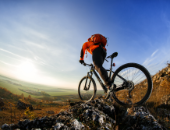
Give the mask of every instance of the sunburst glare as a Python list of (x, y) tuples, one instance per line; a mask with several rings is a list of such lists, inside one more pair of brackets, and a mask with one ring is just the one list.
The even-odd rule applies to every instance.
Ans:
[(31, 61), (28, 60), (20, 64), (17, 68), (16, 73), (17, 77), (21, 79), (28, 80), (28, 78), (36, 77), (34, 76), (37, 74), (37, 70), (35, 66)]

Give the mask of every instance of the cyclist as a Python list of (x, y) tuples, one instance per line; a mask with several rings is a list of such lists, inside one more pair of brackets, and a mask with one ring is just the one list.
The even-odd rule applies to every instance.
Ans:
[[(88, 51), (91, 55), (92, 53), (92, 57), (93, 63), (95, 67), (95, 68), (100, 75), (103, 80), (105, 83), (107, 88), (109, 89), (110, 89), (111, 82), (108, 76), (107, 72), (103, 66), (101, 65), (104, 63), (104, 59), (105, 59), (107, 52), (106, 54), (106, 49), (105, 47), (107, 43), (107, 40), (103, 35), (99, 34), (95, 34), (91, 36), (88, 40), (88, 41), (83, 44), (80, 54), (80, 59), (79, 61), (82, 65), (84, 62), (84, 57), (85, 51)], [(106, 88), (105, 92), (106, 94), (107, 90)]]

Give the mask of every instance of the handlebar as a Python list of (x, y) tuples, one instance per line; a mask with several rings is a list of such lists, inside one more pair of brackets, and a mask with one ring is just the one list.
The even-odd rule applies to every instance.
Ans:
[(93, 66), (93, 64), (89, 64), (83, 63), (84, 66), (88, 65), (89, 66)]

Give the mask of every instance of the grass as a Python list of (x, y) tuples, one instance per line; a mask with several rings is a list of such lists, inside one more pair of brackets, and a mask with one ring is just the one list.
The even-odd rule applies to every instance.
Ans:
[(18, 88), (24, 88), (19, 86), (13, 85), (11, 84), (6, 81), (2, 80), (1, 79), (0, 86), (5, 88), (12, 92), (13, 93), (19, 95), (23, 94), (22, 93), (26, 96), (28, 96), (28, 94), (19, 90)]
[[(36, 110), (30, 111), (29, 109), (23, 110), (18, 110), (14, 104), (11, 108), (10, 106), (6, 107), (7, 110), (0, 111), (0, 126), (1, 126), (6, 123), (7, 124), (18, 123), (18, 121), (25, 119), (27, 119), (31, 120), (36, 118), (40, 118), (46, 116), (52, 116), (57, 114), (62, 110), (67, 110), (69, 106), (66, 103), (62, 105), (57, 105), (51, 106), (53, 105), (49, 106), (51, 105), (45, 106), (40, 106), (38, 107), (42, 109), (40, 110)], [(55, 112), (52, 114), (46, 113), (49, 111)]]
[[(36, 84), (33, 84), (8, 78), (6, 77), (0, 76), (0, 86), (7, 89), (8, 90), (14, 94), (19, 95), (24, 95), (24, 97), (28, 97), (30, 94), (32, 98), (33, 98), (45, 100), (62, 101), (66, 101), (68, 98), (73, 100), (75, 97), (75, 100), (78, 100), (78, 90), (71, 89), (55, 88), (47, 86), (40, 85)], [(104, 94), (103, 90), (99, 90), (98, 89), (97, 94)], [(46, 97), (45, 95), (37, 95), (38, 93), (42, 93), (40, 92), (44, 92), (46, 93)]]
[[(37, 93), (35, 92), (45, 92), (51, 96), (56, 96), (69, 95), (78, 94), (78, 91), (76, 90), (71, 89), (55, 88), (47, 86), (40, 85), (27, 83), (25, 82), (15, 80), (0, 76), (0, 86), (7, 89), (14, 94), (15, 94), (19, 95), (24, 94), (24, 97), (29, 97), (27, 96), (31, 95), (31, 97), (36, 98), (43, 98), (43, 95), (39, 96), (36, 96), (36, 94), (31, 94), (25, 91), (27, 90)], [(22, 91), (23, 89), (24, 91)]]
[(74, 90), (70, 91), (67, 90), (60, 92), (46, 92), (52, 96), (60, 96), (67, 95), (78, 94), (78, 91)]

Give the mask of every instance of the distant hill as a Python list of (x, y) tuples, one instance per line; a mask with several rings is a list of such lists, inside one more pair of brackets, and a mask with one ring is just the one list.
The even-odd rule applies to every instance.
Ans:
[(22, 81), (17, 80), (6, 77), (0, 75), (0, 87), (5, 88), (12, 93), (16, 95), (20, 95), (22, 94), (25, 96), (23, 97), (28, 97), (30, 94), (32, 98), (47, 100), (53, 100), (57, 99), (56, 97), (60, 96), (60, 100), (61, 98), (61, 96), (65, 96), (72, 95), (70, 96), (77, 95), (77, 90), (72, 89), (68, 89), (56, 87), (47, 86), (38, 84), (29, 83)]
[(10, 91), (5, 88), (0, 87), (0, 96), (1, 98), (10, 100), (17, 101), (21, 98), (21, 96), (11, 93)]

